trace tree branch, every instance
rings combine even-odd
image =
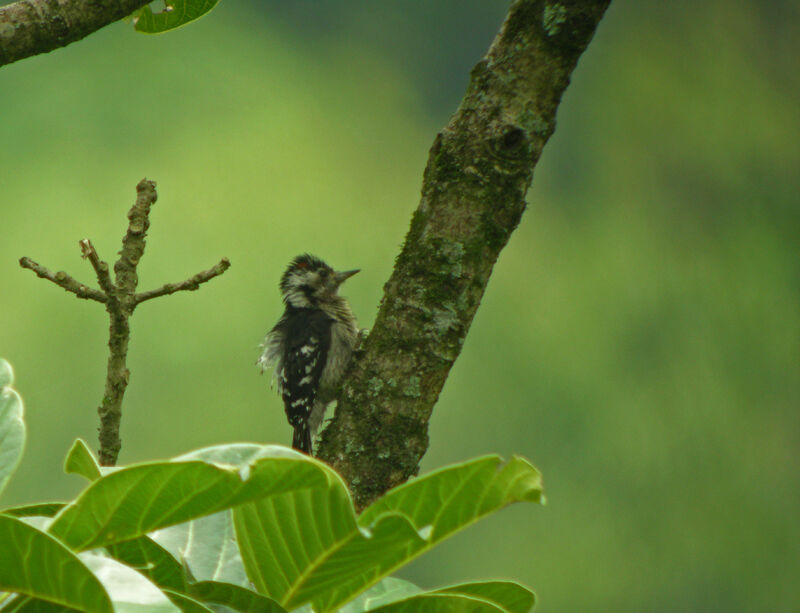
[[[27,257],[22,257],[19,261],[21,267],[31,270],[40,278],[44,278],[52,282],[82,299],[89,299],[104,303],[107,301],[107,297],[104,293],[79,282],[64,271],[52,272],[50,270]]]
[[[144,292],[139,293],[135,295],[135,303],[137,304],[151,299],[181,291],[194,291],[199,289],[200,284],[207,282],[223,273],[230,267],[230,261],[226,258],[222,258],[218,264],[207,270],[196,274],[192,277],[181,282],[166,284],[159,288]]]
[[[577,63],[611,0],[572,0],[566,1],[516,0],[486,57],[473,68],[468,89],[457,112],[433,142],[423,180],[422,196],[391,277],[386,286],[377,319],[361,353],[354,360],[340,395],[334,419],[323,433],[317,454],[344,476],[360,508],[418,472],[420,460],[428,446],[428,423],[433,407],[463,343],[488,282],[494,264],[525,210],[525,197],[543,147],[555,129],[556,109]]]
[[[122,241],[122,248],[119,254],[119,258],[114,265],[116,284],[131,302],[131,311],[133,308],[135,291],[138,285],[138,276],[136,270],[139,262],[144,253],[146,234],[150,224],[149,219],[150,209],[157,199],[156,182],[143,179],[136,185],[137,199],[128,213],[129,224],[126,233]]]
[[[115,287],[110,277],[109,273],[108,264],[100,259],[94,247],[89,239],[83,239],[78,242],[81,249],[83,258],[88,258],[94,269],[99,283],[107,299],[115,293]]]
[[[105,26],[123,18],[149,3],[152,0],[19,0],[19,1],[0,7],[0,66],[35,55],[48,52],[81,39]]]
[[[98,411],[100,422],[99,434],[100,448],[98,455],[101,465],[112,465],[116,463],[121,446],[119,433],[122,411],[122,402],[130,377],[126,362],[130,333],[129,319],[137,305],[142,301],[184,289],[197,289],[199,284],[223,273],[230,265],[226,257],[215,267],[178,284],[172,284],[136,295],[135,291],[138,284],[137,267],[144,253],[146,233],[149,226],[149,213],[157,198],[156,183],[143,179],[137,186],[137,200],[128,213],[129,223],[117,261],[114,265],[116,282],[112,281],[107,263],[101,260],[90,240],[86,239],[79,241],[83,257],[89,260],[95,271],[102,291],[84,286],[62,271],[55,274],[28,258],[21,258],[20,265],[53,282],[82,298],[89,298],[105,304],[110,319],[108,363],[104,397]]]

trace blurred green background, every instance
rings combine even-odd
[[[523,222],[501,257],[466,343],[434,413],[423,471],[485,453],[523,454],[544,472],[549,504],[509,508],[419,560],[402,574],[425,587],[484,577],[515,577],[538,591],[541,613],[584,611],[800,611],[800,257],[800,139],[799,6],[794,2],[614,1],[559,108],[558,127],[537,168]],[[114,259],[138,179],[157,179],[160,193],[139,277],[142,290],[185,278],[227,256],[234,266],[196,293],[184,293],[144,304],[132,319],[131,380],[124,407],[122,463],[172,456],[200,446],[239,440],[288,443],[290,435],[278,397],[254,366],[260,339],[281,313],[276,281],[291,256],[310,250],[340,267],[364,269],[346,288],[363,326],[370,326],[418,196],[428,148],[461,99],[470,68],[483,56],[509,4],[482,0],[227,2],[198,23],[156,38],[137,34],[119,23],[64,49],[1,69],[0,354],[14,364],[30,430],[25,458],[2,501],[4,505],[73,496],[83,483],[60,473],[63,456],[78,435],[94,445],[105,370],[108,319],[100,305],[77,300],[16,264],[25,255],[91,283],[92,269],[79,256],[78,239],[90,237],[104,259]]]

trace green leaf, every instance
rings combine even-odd
[[[450,594],[425,593],[371,610],[371,613],[509,613],[506,609],[486,600],[470,596]]]
[[[381,515],[388,512],[399,512],[410,518],[417,527],[430,526],[432,530],[430,545],[475,522],[482,517],[511,503],[525,501],[538,503],[543,501],[541,474],[526,460],[515,455],[504,466],[500,457],[492,455],[438,470],[393,489],[363,511],[359,518],[360,526],[368,526]]]
[[[17,595],[1,609],[2,613],[72,613],[79,610],[58,604],[22,595]]]
[[[359,536],[352,502],[343,481],[331,481],[328,487],[305,490],[260,500],[236,509],[233,514],[239,548],[249,577],[259,591],[291,608],[303,603],[296,603],[291,599],[309,569],[347,542]]]
[[[173,604],[167,596],[143,575],[111,558],[86,552],[78,555],[81,560],[101,581],[113,603],[113,612],[118,613],[141,613],[145,611],[149,613],[179,613],[180,609]],[[95,609],[90,608],[86,611],[93,613]]]
[[[461,584],[424,592],[412,583],[388,576],[380,582],[340,609],[340,613],[362,613],[380,610],[386,605],[408,600],[423,607],[420,600],[412,600],[411,596],[452,595],[467,596],[485,601],[509,613],[528,613],[534,605],[535,595],[530,590],[515,582],[507,581],[490,581]],[[424,607],[442,606],[435,604],[447,602],[442,600],[425,599]],[[438,610],[432,607],[432,611]]]
[[[198,580],[225,582],[245,587],[250,586],[235,539],[235,535],[232,518],[230,511],[223,511],[182,524],[158,530],[149,536],[189,568],[192,576]],[[251,444],[235,444],[215,446],[194,451],[175,459],[176,461],[201,460],[218,464],[245,464],[261,456],[267,448]]]
[[[88,553],[83,553],[78,556],[100,577],[113,602],[114,612],[119,613],[178,613],[179,611],[209,613],[211,610],[185,596],[181,599],[176,597],[174,605],[172,595],[167,589],[163,592],[135,571],[107,557]],[[18,595],[0,610],[4,613],[68,613],[78,610],[62,605]],[[92,613],[94,609],[80,609]]]
[[[189,585],[188,591],[191,596],[203,602],[223,605],[242,613],[286,613],[286,610],[273,600],[246,588],[240,586],[227,583],[212,581],[204,581]]]
[[[172,603],[178,607],[182,613],[214,613],[214,611],[198,601],[182,593],[170,590],[164,590],[165,595],[170,599]]]
[[[185,591],[186,583],[183,567],[169,552],[148,537],[144,536],[138,538],[110,545],[105,548],[113,558],[140,572],[160,587],[180,591]]]
[[[23,452],[25,441],[25,427],[23,419],[23,405],[21,397],[11,386],[14,380],[12,366],[5,360],[0,357],[0,493],[3,491],[11,476],[15,471]]]
[[[390,603],[408,598],[422,592],[421,588],[407,581],[393,577],[386,577],[340,609],[340,613],[362,613]]]
[[[41,516],[29,516],[25,517],[19,517],[20,520],[33,527],[43,532],[47,532],[48,527],[52,522],[52,518]]]
[[[66,506],[66,503],[56,502],[50,503],[37,503],[9,508],[2,510],[2,513],[13,517],[29,517],[33,516],[52,517],[56,515],[60,510]]]
[[[159,12],[154,13],[149,5],[142,8],[134,20],[135,31],[152,34],[165,32],[180,27],[200,18],[215,7],[219,0],[165,0],[165,9]]]
[[[95,480],[77,499],[58,513],[48,531],[76,551],[84,550],[132,539],[158,529],[217,512],[255,499],[317,488],[327,488],[332,480],[344,486],[339,476],[326,465],[305,455],[282,447],[249,445],[249,456],[240,464],[216,464],[198,460],[148,463],[126,467]]]
[[[232,517],[230,511],[224,511],[185,523],[156,531],[150,535],[152,539],[184,564],[195,579],[227,582],[248,587],[250,583],[246,575],[235,539]]]
[[[331,611],[351,600],[359,593],[445,538],[506,505],[520,501],[542,501],[541,476],[527,461],[515,457],[503,466],[499,457],[490,456],[440,470],[393,490],[366,510],[356,521],[349,497],[336,489],[293,492],[249,503],[234,510],[234,522],[245,567],[256,588],[290,609],[310,601],[316,611]]]
[[[369,530],[358,530],[352,508],[342,510],[325,499],[325,492],[313,491],[305,495],[276,497],[245,505],[234,510],[234,521],[241,554],[249,576],[258,590],[281,603],[288,610],[311,601],[316,611],[329,611],[346,602],[383,576],[383,569],[398,566],[425,540],[402,515],[386,515]]]
[[[111,600],[103,585],[86,564],[56,539],[16,518],[0,514],[0,590],[28,595],[68,606],[79,610],[100,613],[114,613]]]
[[[13,385],[14,381],[14,376],[13,369],[8,361],[0,357],[0,388]]]
[[[435,590],[431,593],[438,594],[459,594],[479,598],[493,603],[512,613],[528,613],[533,607],[535,603],[535,596],[533,592],[518,583],[510,581],[485,581],[451,586]]]
[[[101,469],[85,442],[78,437],[73,444],[65,460],[64,471],[68,474],[76,474],[85,477],[88,481],[93,481],[101,476]]]

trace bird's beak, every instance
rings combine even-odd
[[[344,282],[346,280],[361,271],[358,269],[354,270],[344,271],[337,271],[334,276],[336,281],[337,286]]]

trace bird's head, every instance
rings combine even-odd
[[[337,296],[338,288],[344,281],[360,270],[338,271],[334,270],[322,260],[310,254],[304,254],[294,258],[282,276],[280,283],[280,288],[284,302],[296,308],[313,308],[332,300]]]

